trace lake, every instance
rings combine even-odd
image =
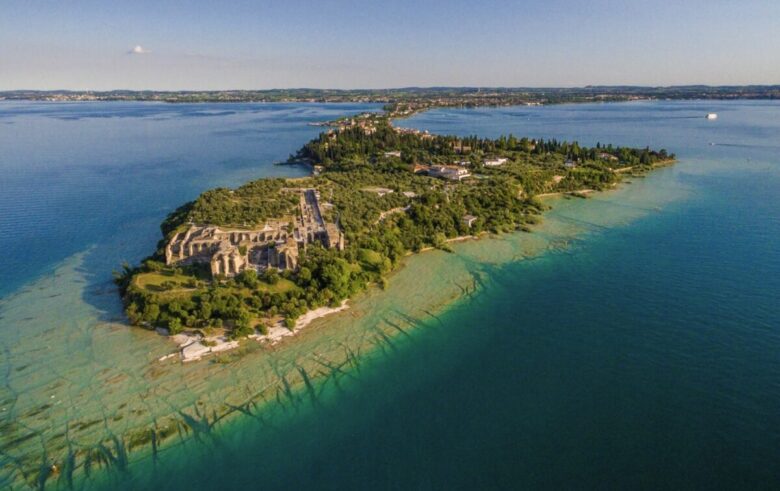
[[[306,169],[274,165],[320,131],[309,124],[377,106],[297,104],[0,103],[0,374],[0,486],[63,489],[267,489],[746,488],[776,488],[780,483],[780,251],[780,103],[762,101],[659,102],[433,110],[396,123],[446,134],[492,136],[506,134],[668,149],[680,162],[590,199],[552,199],[543,224],[533,232],[458,244],[451,255],[440,251],[413,256],[383,290],[355,298],[349,311],[315,322],[289,344],[273,349],[250,345],[225,358],[184,365],[156,361],[172,347],[161,336],[125,326],[110,273],[125,261],[136,262],[153,250],[165,214],[209,187],[237,185],[254,177],[305,175]],[[47,473],[52,462],[62,469],[58,476]],[[719,120],[706,121],[707,112],[718,112]]]

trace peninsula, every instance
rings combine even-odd
[[[494,139],[432,135],[427,132],[396,127],[391,120],[419,108],[393,107],[382,113],[367,113],[327,123],[328,129],[302,147],[287,163],[311,166],[312,176],[298,179],[258,179],[236,189],[214,188],[174,211],[161,225],[163,236],[155,253],[136,267],[125,266],[116,276],[131,324],[175,334],[186,333],[184,347],[194,359],[207,352],[235,347],[238,338],[278,339],[280,330],[291,332],[300,321],[344,306],[345,300],[372,285],[384,286],[387,276],[406,255],[430,248],[448,249],[449,240],[530,229],[545,207],[536,197],[548,193],[573,193],[611,188],[626,175],[640,173],[675,160],[667,151],[599,145],[590,149],[573,142],[519,138],[511,135]]]

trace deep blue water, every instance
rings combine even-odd
[[[272,165],[283,160],[321,130],[305,123],[322,121],[376,107],[372,105],[330,104],[225,104],[99,103],[23,103],[1,102],[0,109],[0,250],[4,253],[0,266],[0,298],[8,295],[68,257],[93,246],[100,247],[101,253],[90,257],[89,271],[99,276],[103,270],[109,272],[124,260],[135,262],[149,254],[160,237],[158,225],[168,212],[205,190],[217,186],[235,186],[258,177],[306,175],[306,169]]]
[[[302,409],[273,430],[249,420],[205,454],[192,445],[173,450],[167,467],[118,476],[111,487],[177,489],[714,489],[777,489],[780,485],[780,279],[780,104],[765,102],[658,102],[644,103],[431,111],[401,123],[435,132],[495,136],[503,133],[666,148],[680,156],[679,164],[649,176],[640,186],[677,198],[659,201],[638,218],[607,228],[589,224],[570,202],[551,212],[551,219],[578,221],[589,230],[566,247],[530,260],[493,265],[475,262],[469,266],[489,279],[477,293],[461,300],[440,315],[418,320],[422,327],[386,355],[368,362],[348,389],[331,395],[331,404]],[[147,252],[157,238],[148,232],[170,208],[209,185],[235,183],[268,168],[266,162],[283,157],[316,131],[291,122],[269,142],[243,128],[226,136],[224,120],[237,115],[199,117],[204,113],[234,110],[232,106],[85,106],[98,115],[149,110],[153,115],[120,119],[94,116],[68,127],[71,109],[56,105],[52,114],[29,117],[27,111],[49,111],[45,105],[0,106],[14,124],[2,128],[3,191],[0,195],[0,244],[16,266],[2,262],[3,288],[25,280],[14,268],[23,266],[30,277],[54,261],[46,252],[53,249],[61,257],[96,243],[125,244],[137,233],[142,244],[124,245],[122,251],[132,259]],[[592,209],[640,205],[633,201],[598,197],[581,205]],[[80,186],[82,173],[105,177],[100,186]],[[27,248],[12,232],[16,226],[38,246]],[[721,114],[715,124],[702,118],[710,110]],[[169,125],[167,132],[147,129],[150,124]],[[109,269],[118,258],[101,259]],[[230,177],[219,180],[223,169],[231,169]],[[289,144],[274,143],[289,134]]]

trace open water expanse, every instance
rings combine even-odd
[[[292,341],[271,350],[249,342],[237,353],[187,365],[156,360],[175,348],[160,335],[126,327],[110,274],[124,259],[134,263],[152,251],[160,236],[158,224],[173,208],[212,186],[234,186],[255,177],[305,174],[305,169],[275,166],[320,130],[306,124],[377,107],[369,105],[257,104],[0,103],[0,489],[101,489],[778,489],[780,480],[780,103],[712,101],[433,110],[396,124],[435,132],[494,137],[503,134],[666,148],[679,156],[678,164],[589,199],[555,199],[536,232],[457,244],[452,254],[437,251],[412,257],[383,290],[355,298],[349,310],[315,322]],[[720,114],[716,122],[703,119],[708,111]]]

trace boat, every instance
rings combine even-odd
[[[710,120],[714,120],[718,118],[718,115],[715,113],[709,113],[706,115],[706,119]]]

